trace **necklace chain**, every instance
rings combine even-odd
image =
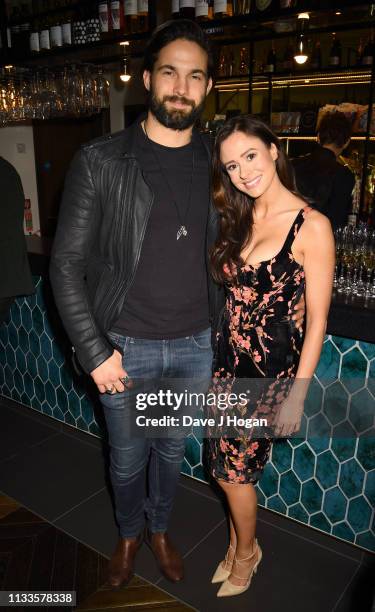
[[[152,141],[149,136],[147,132],[146,126],[146,122],[144,120],[142,123],[144,132],[151,147],[151,149],[156,160],[161,173],[168,187],[171,197],[173,204],[175,208],[178,220],[180,225],[177,231],[176,238],[178,240],[182,237],[188,237],[188,231],[186,225],[186,223],[191,204],[192,188],[194,169],[195,162],[194,155],[194,147],[192,142],[192,156],[191,171],[189,187],[189,192],[188,201],[185,212],[184,217],[181,217],[180,211],[173,193],[168,177],[163,168],[158,155],[155,149]]]

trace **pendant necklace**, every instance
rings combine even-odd
[[[164,170],[162,166],[158,155],[155,149],[152,141],[149,137],[146,128],[145,121],[143,121],[143,129],[153,152],[153,154],[157,162],[160,172],[164,179],[170,193],[172,201],[174,205],[179,223],[179,227],[177,231],[176,238],[178,240],[182,237],[188,237],[188,231],[186,226],[186,222],[190,208],[191,202],[192,190],[192,186],[194,170],[195,159],[194,158],[194,147],[192,141],[192,158],[189,191],[188,201],[184,216],[182,217],[178,206],[175,197],[174,199],[173,191],[169,182],[168,177]]]

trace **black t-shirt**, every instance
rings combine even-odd
[[[206,232],[209,204],[209,163],[206,150],[198,134],[193,134],[192,142],[185,146],[172,148],[149,142],[140,124],[137,135],[137,159],[144,176],[154,195],[154,199],[143,242],[139,261],[134,281],[127,294],[122,312],[113,329],[120,334],[134,337],[154,339],[172,339],[190,335],[209,327],[208,295],[206,265]],[[177,232],[183,222],[189,234],[177,240]],[[194,171],[191,182],[192,150],[194,150]],[[173,198],[180,212],[178,217]]]

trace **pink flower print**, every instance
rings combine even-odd
[[[258,351],[255,349],[253,352],[253,357],[255,362],[258,363],[262,360],[262,359]]]
[[[236,478],[236,474],[235,470],[228,470],[228,472],[227,472],[229,480],[235,480]]]
[[[245,304],[248,304],[256,299],[257,295],[257,293],[250,287],[244,287],[242,293],[242,297]]]

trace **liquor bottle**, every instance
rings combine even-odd
[[[32,54],[36,54],[40,52],[39,34],[39,30],[37,21],[35,19],[32,24],[32,26],[30,34],[30,51]]]
[[[363,46],[363,41],[361,37],[356,51],[356,64],[357,66],[361,66],[362,64],[364,47]]]
[[[213,0],[196,0],[195,7],[195,18],[198,22],[203,21],[211,20],[213,17]]]
[[[341,42],[337,39],[335,33],[333,36],[333,40],[330,52],[329,65],[333,68],[339,68],[341,67],[341,63],[342,51]]]
[[[227,57],[225,51],[222,49],[220,53],[219,63],[218,68],[218,77],[223,77],[227,76]]]
[[[238,0],[235,2],[233,2],[233,9],[234,15],[246,15],[250,13],[251,6],[252,2],[251,0]]]
[[[40,50],[42,51],[46,51],[50,50],[51,47],[50,42],[50,33],[48,19],[44,19],[41,25],[40,36]]]
[[[190,19],[194,20],[195,14],[195,0],[180,0],[179,3],[179,12],[181,17],[183,18]]]
[[[179,4],[179,0],[172,0],[171,5],[171,15],[173,19],[181,17],[180,16],[180,11]]]
[[[274,73],[276,70],[276,53],[274,47],[272,46],[269,52],[268,52],[266,64],[264,70],[267,73]]]
[[[217,19],[231,17],[233,16],[233,2],[230,0],[231,1],[219,0],[214,0],[214,18]]]
[[[110,34],[110,14],[109,5],[107,1],[100,1],[98,4],[98,13],[100,26],[101,38],[108,38]]]
[[[316,43],[312,54],[310,66],[312,70],[316,70],[321,71],[322,69],[322,62],[321,47],[319,39]]]
[[[147,32],[149,29],[149,15],[148,0],[138,0],[138,31],[143,32]]]
[[[110,5],[110,11],[112,27],[113,32],[116,33],[122,32],[124,29],[124,4],[119,0],[111,0]]]
[[[72,43],[72,14],[68,12],[63,16],[62,25],[62,36],[63,46],[70,46]]]
[[[137,0],[124,0],[124,7],[125,29],[125,33],[131,34],[137,32],[138,14],[138,7]]]
[[[286,47],[282,64],[283,71],[288,72],[289,72],[293,71],[294,63],[294,51],[293,46],[289,43]]]
[[[27,53],[28,53],[29,49],[30,29],[30,25],[29,21],[24,23],[20,24],[19,48],[21,54],[23,55]]]
[[[239,74],[244,75],[248,74],[249,70],[248,60],[247,55],[247,50],[244,46],[240,51],[240,53]]]
[[[368,40],[364,48],[362,60],[362,65],[367,66],[372,66],[374,59],[375,46],[374,41],[372,35]]]
[[[86,18],[85,22],[86,38],[86,42],[87,44],[95,42],[100,41],[100,27],[99,18],[95,8],[95,4],[94,6],[90,5],[92,6],[87,6]]]
[[[63,43],[62,38],[62,25],[59,19],[57,18],[51,23],[50,28],[50,40],[51,48],[57,48],[62,47]]]

